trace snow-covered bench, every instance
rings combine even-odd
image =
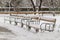
[[[7,21],[9,21],[10,25],[12,23],[10,22],[15,22],[16,18],[13,16],[5,16],[4,19],[4,23]]]
[[[17,25],[17,23],[21,23],[22,25],[22,20],[31,20],[28,18],[21,17],[11,16],[4,16],[7,18],[4,18],[4,21],[9,21],[10,25],[12,23],[10,22],[15,22],[15,25]]]
[[[25,25],[26,25],[27,28],[28,26],[28,30],[31,30],[31,28],[35,29],[36,32],[39,32],[40,28],[41,27],[34,24],[31,25],[30,22],[32,22],[30,21],[35,22],[34,20],[27,20],[26,23],[22,23],[22,28],[24,24]]]
[[[56,23],[56,19],[52,18],[41,17],[39,20],[47,21],[47,23],[42,23],[40,26],[41,31],[44,30],[51,32],[49,31],[54,31],[55,23]],[[42,25],[45,24],[45,29],[42,29]],[[46,28],[48,24],[49,28],[48,31]],[[52,26],[52,30],[50,30],[51,24]],[[50,22],[50,23],[49,24],[49,22]]]

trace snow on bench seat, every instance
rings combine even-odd
[[[41,20],[51,22],[56,22],[56,19],[54,18],[42,17],[40,17],[39,20]]]
[[[33,28],[37,31],[35,32],[39,32],[40,26],[36,25],[26,25],[28,28],[29,31],[32,27]]]

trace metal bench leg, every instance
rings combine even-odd
[[[28,30],[30,30],[32,28],[28,25],[30,25],[29,19],[26,23],[26,26],[28,26]],[[28,24],[27,25],[27,23],[28,23]]]
[[[21,27],[23,27],[23,23],[21,23]]]
[[[39,29],[36,29],[36,33],[39,32]]]
[[[17,25],[17,22],[15,22],[15,25]]]
[[[28,30],[32,29],[30,28],[32,27],[28,26]]]
[[[24,24],[22,22],[22,18],[21,20],[21,26],[22,28]]]
[[[45,30],[46,32],[46,28],[47,24],[45,24]]]
[[[8,22],[11,24],[11,21]]]

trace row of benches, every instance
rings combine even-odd
[[[50,24],[51,23],[44,23],[45,25],[45,29],[40,28],[43,26],[41,26],[42,24],[38,27],[33,25],[29,25],[31,21],[33,21],[40,20],[38,21],[43,20],[44,21],[53,22],[54,23],[53,26],[52,30],[48,29],[50,30],[47,30],[48,31],[54,31],[55,24],[56,23],[56,19],[52,19],[48,18],[50,19],[43,17],[31,17],[19,16],[12,16],[14,17],[10,16],[10,18],[14,18],[15,20],[12,21],[16,23],[14,24],[17,25],[17,23],[21,23],[21,27],[23,27],[23,25],[26,25],[30,31],[31,28],[33,28],[37,31],[35,32],[39,32],[39,30],[43,31],[41,30],[46,30],[46,28],[46,27],[48,24],[50,29]],[[28,24],[22,22],[22,20],[27,20]],[[16,19],[22,19],[20,21],[16,21]],[[8,22],[9,20],[11,24],[12,20],[9,19]],[[32,20],[32,19],[36,19],[37,20]],[[7,20],[6,18],[5,20]],[[7,15],[7,17],[8,17],[8,16]]]

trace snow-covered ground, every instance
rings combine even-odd
[[[2,17],[6,15],[0,15],[0,27],[3,27],[11,31],[12,32],[0,32],[0,40],[60,40],[60,32],[58,32],[58,30],[60,27],[60,16],[58,15],[57,17],[57,15],[53,17],[52,15],[46,16],[48,15],[44,15],[44,17],[51,17],[56,18],[56,22],[55,31],[53,32],[47,32],[49,31],[35,33],[34,28],[32,32],[32,30],[28,31],[28,29],[24,27],[25,28],[21,28],[18,24],[17,26],[7,23],[4,23],[4,17]],[[9,15],[8,14],[8,16],[9,16]],[[32,16],[33,16],[33,15],[32,14]]]

